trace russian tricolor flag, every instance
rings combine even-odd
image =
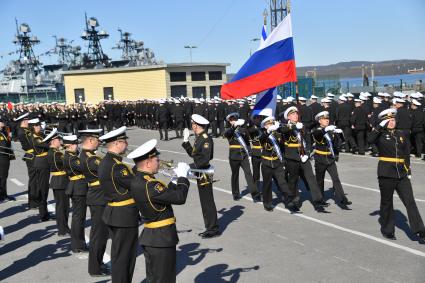
[[[246,97],[288,82],[296,82],[296,72],[292,32],[291,17],[289,13],[284,19],[261,44],[258,50],[254,53],[237,73],[229,83],[223,85],[221,89],[221,97],[224,99],[233,99]]]

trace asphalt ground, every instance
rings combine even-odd
[[[300,214],[290,214],[275,195],[275,208],[273,212],[265,211],[261,203],[253,203],[245,188],[246,184],[242,172],[240,183],[244,197],[239,201],[233,201],[230,186],[230,167],[227,160],[228,152],[227,140],[214,138],[214,154],[215,178],[220,180],[214,184],[214,193],[222,236],[211,239],[201,239],[198,235],[204,228],[196,184],[192,182],[186,205],[174,206],[180,241],[177,247],[177,282],[425,282],[425,246],[418,243],[416,236],[410,233],[406,211],[398,196],[394,197],[397,241],[384,239],[380,234],[378,221],[379,205],[379,190],[376,176],[377,158],[341,154],[338,164],[339,175],[348,198],[352,201],[351,210],[342,210],[330,199],[329,213],[316,213],[309,200],[309,193],[302,190],[303,205]],[[0,282],[109,282],[109,278],[91,278],[87,271],[87,254],[73,254],[70,250],[70,238],[58,238],[55,220],[39,223],[36,210],[26,210],[26,194],[27,174],[24,162],[18,159],[12,162],[9,173],[8,188],[9,194],[16,196],[17,202],[0,203],[0,224],[5,230],[5,240],[0,243]],[[421,213],[425,218],[425,162],[412,158],[412,183],[417,204]],[[167,142],[159,141],[161,159],[187,162],[191,161],[181,146],[182,139],[173,139]],[[130,151],[151,138],[160,138],[157,131],[130,129],[128,133]],[[142,282],[145,276],[144,252],[140,249],[132,282]],[[87,210],[87,227],[85,232],[87,239],[90,232],[90,216]],[[104,258],[105,263],[110,260],[110,241],[108,241],[107,253]],[[331,198],[332,193],[327,188],[326,197]],[[53,202],[53,194],[49,193],[49,201]],[[327,187],[332,187],[327,175]],[[163,181],[168,179],[164,176],[158,175]],[[170,132],[170,137],[174,138],[174,132]]]

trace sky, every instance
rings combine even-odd
[[[44,52],[54,47],[54,35],[72,40],[86,51],[88,46],[80,37],[84,27],[84,14],[97,17],[101,28],[111,34],[109,38],[101,41],[104,52],[114,59],[119,59],[120,51],[111,49],[119,39],[118,27],[125,31],[131,32],[134,39],[143,40],[146,46],[153,50],[157,58],[167,63],[190,62],[189,50],[184,48],[185,44],[198,46],[193,51],[193,62],[231,63],[227,73],[236,72],[259,45],[251,40],[260,37],[264,9],[268,7],[268,0],[177,0],[156,1],[138,0],[102,1],[94,0],[86,1],[78,0],[68,1],[38,0],[0,0],[0,56],[17,49],[12,42],[16,32],[15,17],[22,23],[28,23],[33,32],[42,42],[34,48],[36,55]],[[425,0],[291,0],[291,7],[296,66],[325,65],[354,60],[378,61],[401,59],[425,59]],[[3,56],[0,60],[0,70],[4,67],[15,56]],[[56,63],[57,58],[53,56],[40,58],[46,64]]]

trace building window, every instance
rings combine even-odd
[[[209,74],[209,80],[222,80],[222,72],[220,71],[210,71]]]
[[[217,96],[218,97],[220,97],[221,85],[218,85],[214,86],[210,86],[210,98],[213,98]]]
[[[74,89],[75,103],[81,103],[85,102],[85,95],[84,88],[79,88],[81,89]]]
[[[187,86],[185,85],[178,85],[174,86],[171,86],[171,97],[173,97],[177,98],[182,96],[185,97],[187,96]]]
[[[173,82],[177,82],[186,81],[186,72],[170,72],[170,81]]]
[[[104,87],[103,90],[104,96],[104,100],[114,100],[114,98],[113,87]]]
[[[206,80],[206,76],[205,72],[191,72],[192,81],[204,81]]]
[[[193,98],[204,98],[205,100],[206,96],[206,87],[193,87],[192,90],[192,94]]]

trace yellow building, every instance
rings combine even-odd
[[[143,98],[154,99],[174,97],[181,97],[208,98],[218,96],[221,88],[222,84],[226,82],[226,68],[230,64],[202,63],[168,64],[144,66],[81,70],[64,71],[64,79],[66,98],[67,103],[78,103],[82,102],[93,103],[97,103],[103,100],[138,100]]]

